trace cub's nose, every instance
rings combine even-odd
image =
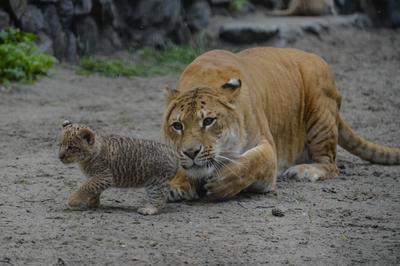
[[[201,146],[198,148],[190,148],[184,151],[183,154],[184,154],[189,158],[193,160],[195,159],[200,152],[201,150]]]

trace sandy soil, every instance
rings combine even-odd
[[[242,195],[228,202],[213,203],[202,201],[186,203],[170,203],[161,215],[146,217],[134,212],[143,195],[141,190],[107,190],[102,197],[102,206],[99,210],[71,211],[65,205],[68,196],[84,179],[76,166],[66,166],[58,161],[56,141],[60,124],[65,119],[87,123],[102,133],[116,133],[161,140],[160,125],[163,109],[163,94],[161,89],[167,85],[173,86],[178,76],[147,78],[140,78],[133,80],[78,76],[66,68],[58,68],[50,76],[32,86],[20,86],[10,93],[0,92],[0,265],[268,265],[399,265],[400,258],[400,166],[380,166],[367,163],[339,149],[338,162],[341,172],[338,178],[321,182],[307,183],[279,181],[277,195]],[[342,115],[365,137],[383,144],[399,146],[400,108],[400,32],[387,30],[360,31],[347,29],[317,38],[312,36],[296,43],[292,46],[319,53],[332,65],[343,97]],[[273,205],[284,211],[285,217],[275,217],[270,213]]]

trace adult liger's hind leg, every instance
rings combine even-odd
[[[315,181],[334,177],[338,175],[338,170],[336,164],[336,149],[338,138],[338,131],[336,118],[327,109],[321,112],[317,112],[308,120],[306,125],[307,131],[307,141],[306,145],[309,153],[309,164],[302,164],[291,167],[282,174],[282,176],[300,180]]]

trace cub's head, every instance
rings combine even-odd
[[[65,164],[80,162],[83,162],[91,158],[97,152],[97,148],[95,144],[96,136],[94,132],[89,128],[83,125],[72,123],[69,121],[65,121],[62,125],[62,129],[60,141],[59,146],[59,159]]]
[[[217,87],[199,87],[182,93],[175,90],[168,90],[168,104],[165,115],[163,125],[164,135],[167,142],[175,147],[180,157],[181,166],[185,169],[191,177],[198,178],[210,176],[225,164],[230,161],[238,157],[241,151],[241,144],[243,137],[243,118],[238,114],[236,101],[241,87],[241,80],[237,78],[233,78],[223,82]]]

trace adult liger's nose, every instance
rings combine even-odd
[[[189,158],[193,160],[195,159],[200,152],[201,151],[201,147],[197,148],[190,148],[184,151],[183,153]]]

